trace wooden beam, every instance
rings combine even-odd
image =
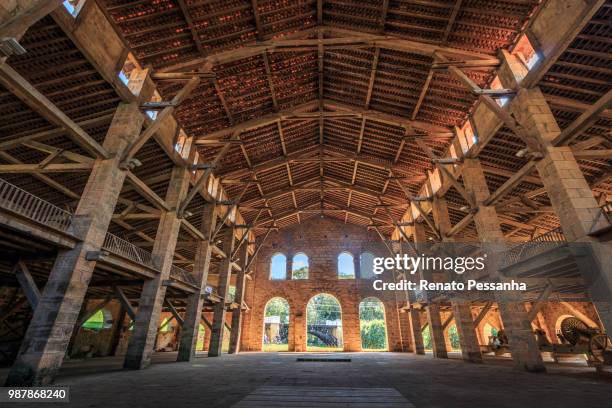
[[[170,211],[170,209],[166,202],[160,197],[149,187],[133,173],[131,171],[127,171],[126,174],[127,180],[135,189],[140,195],[146,199],[158,209],[161,210]]]
[[[194,76],[174,97],[171,101],[171,104],[158,113],[154,121],[150,124],[146,128],[133,143],[125,154],[122,161],[125,167],[145,143],[159,130],[166,118],[170,117],[178,105],[186,99],[189,95],[200,83],[200,79],[198,76]]]
[[[170,310],[173,316],[182,327],[184,321],[175,307],[171,302],[170,299],[165,298],[167,299],[164,300],[166,305]]]
[[[261,17],[258,8],[258,0],[251,0],[251,4],[257,33],[257,40],[261,41],[262,39],[263,41],[263,27],[261,21]]]
[[[279,108],[278,107],[278,103],[274,87],[272,73],[267,52],[263,52],[262,57],[264,62],[268,84],[270,91],[271,96],[273,103],[274,110],[278,112]],[[255,1],[257,0],[252,0]]]
[[[377,68],[380,52],[380,48],[376,48],[372,62],[372,66],[370,76],[366,98],[365,105],[365,109],[369,109],[370,102],[376,75]]]
[[[39,173],[32,173],[32,177],[37,179],[46,184],[52,188],[60,192],[66,196],[76,200],[80,199],[80,195],[76,193],[59,183],[47,176],[43,174]],[[7,153],[3,151],[0,151],[0,157],[6,161],[10,163],[22,165],[25,164],[20,161]]]
[[[252,57],[265,51],[274,52],[293,52],[316,51],[319,44],[319,38],[312,38],[313,31],[317,33],[322,33],[328,38],[322,38],[321,43],[326,49],[337,49],[379,47],[385,49],[414,53],[432,57],[437,54],[461,61],[478,61],[494,63],[499,63],[499,59],[491,55],[428,43],[409,40],[391,35],[379,35],[329,26],[322,26],[316,28],[303,30],[292,34],[290,38],[268,40],[235,50],[224,51],[184,63],[179,66],[171,66],[163,69],[167,71],[183,71],[197,67],[212,66],[219,64],[224,64]]]
[[[110,157],[109,153],[78,125],[67,116],[54,104],[46,97],[41,93],[16,71],[9,66],[6,62],[0,62],[0,84],[40,115],[51,123],[63,129],[74,142],[96,157],[106,159]]]
[[[478,328],[477,327],[486,316],[493,305],[493,301],[488,301],[482,309],[476,318],[473,323],[474,328]]]
[[[468,226],[473,219],[475,215],[471,212],[470,212],[449,230],[446,234],[447,237],[451,237],[455,235],[461,231]]]
[[[535,168],[536,162],[535,160],[531,160],[526,164],[503,184],[484,201],[482,205],[488,206],[493,205],[501,199],[506,195],[512,191],[512,189],[522,182],[524,178],[530,174],[533,170]]]
[[[455,3],[452,10],[447,24],[444,33],[443,33],[441,42],[444,44],[448,42],[448,38],[450,34],[455,21],[457,15],[462,4],[462,0],[455,0]]]
[[[199,36],[195,27],[187,5],[184,0],[177,0],[186,22],[187,26],[189,29],[193,40],[197,48],[200,55],[205,56],[206,54]]]
[[[116,287],[115,286],[114,291],[122,306],[129,316],[133,322],[136,318],[136,313],[129,300],[123,291],[120,287]]]
[[[9,174],[22,173],[26,174],[35,173],[56,173],[79,172],[85,172],[91,170],[93,167],[93,163],[89,164],[81,163],[68,163],[46,164],[44,162],[37,164],[16,164],[0,165],[0,174]]]
[[[554,289],[553,285],[549,282],[545,288],[532,305],[530,310],[528,311],[527,318],[528,322],[532,322],[541,308],[544,302],[546,302],[552,293]]]
[[[612,159],[612,150],[607,149],[605,150],[574,150],[574,157],[578,160],[608,160]]]
[[[563,130],[551,143],[556,146],[562,145],[566,145],[572,142],[575,138],[579,136],[599,119],[600,114],[610,107],[612,104],[612,89],[605,94],[594,104],[587,110],[583,112],[580,116]]]
[[[88,311],[86,311],[84,315],[77,321],[76,326],[78,328],[79,328],[88,320],[99,311],[101,310],[109,303],[113,300],[113,294],[108,294],[105,299],[101,302],[95,305],[95,307]]]
[[[29,302],[33,311],[36,308],[39,302],[41,296],[40,291],[37,286],[27,266],[23,260],[19,260],[15,266],[14,271],[17,279]]]

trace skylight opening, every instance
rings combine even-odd
[[[526,34],[523,34],[513,49],[512,54],[519,58],[527,68],[529,70],[538,65],[542,59],[540,54],[536,51]]]

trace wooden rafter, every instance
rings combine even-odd
[[[0,84],[35,111],[47,120],[57,126],[64,129],[66,133],[77,144],[96,157],[105,158],[109,158],[109,153],[78,125],[72,120],[45,96],[41,93],[16,71],[5,62],[0,61]]]

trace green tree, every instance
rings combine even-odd
[[[280,316],[280,323],[289,323],[289,305],[287,301],[282,298],[277,297],[271,299],[266,306],[265,311],[265,317]]]

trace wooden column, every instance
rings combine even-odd
[[[186,194],[189,184],[190,174],[189,169],[177,166],[173,169],[165,200],[169,210],[163,211],[157,231],[152,253],[154,262],[160,273],[153,279],[145,281],[140,297],[138,310],[124,363],[124,368],[133,369],[142,369],[149,365],[155,343],[162,306],[164,301],[166,289],[163,282],[169,279],[181,222],[177,215],[178,208]]]
[[[235,240],[234,235],[234,226],[226,227],[226,231],[223,235],[223,252],[228,256],[220,262],[219,269],[218,293],[223,297],[223,300],[214,306],[213,318],[209,351],[208,356],[214,357],[221,355],[222,351],[226,312],[226,301],[228,297],[232,269],[231,264],[231,254],[233,253]]]
[[[483,171],[478,160],[464,158],[462,174],[466,190],[474,197],[478,210],[473,217],[481,244],[488,245],[488,258],[487,265],[490,278],[501,278],[497,267],[505,247],[505,241],[495,207],[491,206],[486,206],[482,203],[489,197],[489,191]],[[509,339],[510,350],[516,366],[533,372],[545,371],[540,352],[535,340],[530,321],[527,317],[525,306],[519,295],[515,296],[511,293],[504,293],[496,292],[499,310]]]
[[[236,281],[235,303],[239,304],[239,308],[232,310],[232,316],[231,331],[229,351],[230,354],[235,354],[239,352],[242,326],[242,318],[243,314],[242,307],[242,303],[244,299],[246,279],[246,269],[248,262],[248,237],[239,250],[239,257],[241,269],[237,274]]]
[[[119,168],[120,160],[123,153],[138,136],[144,120],[137,103],[119,105],[105,139],[103,148],[110,153],[110,159],[97,159],[95,163],[75,213],[71,226],[72,232],[82,240],[73,249],[60,250],[22,343],[20,351],[6,381],[6,386],[34,386],[48,384],[53,381],[61,365],[96,263],[87,259],[87,253],[100,251],[118,198],[127,172]]]
[[[440,314],[440,309],[438,304],[428,303],[426,307],[426,315],[431,334],[433,353],[434,357],[441,358],[446,358],[448,357],[442,324]],[[423,248],[427,242],[427,239],[423,223],[414,222],[414,240],[417,248]],[[422,343],[422,332],[420,323],[420,319],[415,322],[413,320],[413,330],[420,332],[415,334],[415,338],[420,335]],[[425,279],[429,281],[433,281],[433,277],[430,271],[421,271],[418,272],[421,279]],[[416,317],[414,318],[418,318],[418,312]]]
[[[177,361],[192,361],[196,355],[196,347],[203,304],[203,295],[207,283],[210,266],[211,254],[211,248],[214,243],[209,239],[216,226],[216,216],[215,203],[207,203],[203,210],[201,231],[205,238],[204,240],[200,240],[197,244],[193,272],[201,290],[188,296],[187,303],[179,345]],[[205,331],[209,332],[208,327]]]
[[[463,360],[477,363],[482,362],[482,357],[477,337],[474,328],[472,317],[470,302],[458,299],[451,299],[451,305],[455,322],[459,336],[462,355]],[[434,199],[432,205],[432,213],[436,224],[442,236],[442,241],[450,246],[455,240],[451,237],[447,237],[446,233],[450,230],[452,226],[449,215],[446,199],[438,197],[434,194]],[[450,272],[449,279],[455,279],[454,272]]]

